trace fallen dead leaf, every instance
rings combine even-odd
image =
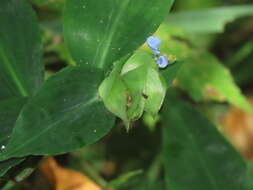
[[[58,165],[58,164],[53,157],[48,157],[50,158],[45,159],[41,165],[40,170],[47,179],[51,185],[52,185],[55,190],[102,190],[99,186],[86,176],[78,172],[68,169],[62,167]]]
[[[225,135],[230,139],[232,143],[245,158],[245,159],[249,160],[253,158],[253,115],[249,114],[238,108],[234,107],[232,107],[229,111],[229,112],[225,114],[223,121],[224,131]],[[253,107],[253,100],[249,101]]]

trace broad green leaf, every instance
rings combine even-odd
[[[236,18],[253,14],[253,5],[241,5],[237,6],[232,6],[216,8],[208,9],[197,11],[182,12],[171,14],[168,16],[167,21],[171,25],[179,27],[185,30],[186,31],[193,33],[216,33],[221,32],[225,29],[224,28],[227,23],[232,21]]]
[[[177,1],[175,2],[175,6],[177,11],[186,10],[192,10],[208,8],[213,7],[219,5],[224,1],[222,0],[207,0],[203,1],[195,0],[185,0],[183,1]]]
[[[35,15],[32,9],[26,0],[1,0],[0,5],[0,86],[1,90],[0,93],[0,100],[8,98],[32,95],[40,88],[43,80],[43,65],[41,61],[41,43],[39,33],[39,29]]]
[[[0,143],[0,147],[3,146],[5,146],[9,139],[18,116],[22,108],[26,101],[26,98],[22,98],[13,98],[2,101],[0,101]]]
[[[229,70],[225,67],[211,54],[207,52],[201,52],[196,55],[188,59],[180,71],[178,75],[178,85],[183,88],[187,90],[187,91],[192,97],[196,101],[204,100],[207,99],[211,99],[222,102],[226,101],[245,110],[245,111],[252,112],[252,109],[246,99],[241,92],[239,88],[234,82],[233,78]]]
[[[114,118],[105,108],[102,101],[99,99],[97,90],[102,80],[102,72],[97,69],[92,69],[86,66],[78,66],[76,67],[68,67],[48,79],[43,86],[38,92],[24,107],[17,121],[10,140],[5,149],[0,156],[0,159],[3,160],[14,157],[21,157],[27,155],[61,154],[86,145],[93,143],[108,133],[112,127],[114,122]]]
[[[187,189],[188,190],[240,190],[244,190],[247,170],[246,165],[240,156],[218,131],[215,126],[189,104],[178,97],[179,95],[172,90],[168,90],[162,114],[163,136],[164,152],[165,176],[168,189],[179,190]]]
[[[0,102],[0,152],[2,152],[5,148],[10,138],[11,133],[16,121],[19,114],[22,108],[26,101],[26,99],[24,98],[12,98]],[[4,175],[10,168],[20,163],[24,159],[12,159],[6,161],[0,162],[0,177]]]
[[[158,27],[161,22],[172,6],[173,0],[137,0],[107,0],[106,2],[102,2],[93,0],[67,0],[64,16],[64,30],[65,40],[72,55],[77,64],[86,64],[91,65],[94,67],[108,69],[112,64],[115,61],[136,49],[145,42],[146,38],[152,34]]]

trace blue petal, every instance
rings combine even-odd
[[[152,36],[151,35],[148,39],[147,37],[147,41],[146,41],[148,45],[153,51],[155,55],[160,54],[160,51],[158,49],[160,45],[161,41],[159,38]]]
[[[157,63],[160,69],[161,68],[165,68],[169,65],[169,61],[167,56],[159,56],[158,60],[157,58]]]

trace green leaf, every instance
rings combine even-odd
[[[194,10],[208,8],[216,6],[218,6],[223,3],[223,0],[207,0],[203,1],[195,0],[187,0],[185,1],[177,1],[175,2],[175,6],[177,11],[190,10]]]
[[[1,88],[0,95],[0,100],[8,98],[32,95],[41,87],[43,80],[43,65],[41,59],[42,48],[39,33],[39,29],[35,15],[31,7],[26,0],[1,0],[0,5],[0,84]]]
[[[187,91],[192,97],[196,101],[204,100],[207,99],[211,99],[222,102],[226,101],[245,110],[245,111],[252,112],[252,108],[245,98],[241,92],[239,88],[235,83],[231,74],[229,70],[225,67],[211,54],[207,52],[201,52],[196,55],[198,56],[193,56],[185,61],[186,62],[180,71],[178,75],[178,85],[183,88],[187,90]]]
[[[246,183],[247,190],[251,190],[253,187],[253,164],[252,160],[247,163],[248,167],[248,169]]]
[[[177,76],[180,71],[180,70],[184,64],[184,62],[182,61],[177,61],[171,65],[167,66],[169,67],[167,68],[166,69],[161,71],[162,74],[165,79],[165,81],[167,85],[167,86],[171,86],[174,79],[176,79]]]
[[[90,0],[68,0],[66,4],[64,20],[64,30],[65,40],[72,55],[77,64],[86,64],[91,65],[94,67],[108,69],[112,64],[115,61],[136,49],[145,42],[146,38],[152,34],[158,27],[161,22],[172,6],[173,0],[157,0],[153,1],[139,0],[108,0],[105,2]]]
[[[80,66],[76,67],[68,67],[50,78],[39,91],[24,107],[17,121],[10,140],[2,154],[0,156],[0,160],[3,160],[14,157],[21,157],[27,155],[61,154],[86,145],[93,143],[108,133],[112,127],[114,122],[114,118],[105,108],[102,101],[99,99],[97,90],[102,79],[103,73],[97,69],[92,69],[86,66]]]
[[[253,14],[253,5],[241,5],[237,6],[232,6],[217,8],[208,9],[197,11],[182,12],[171,14],[169,16],[166,22],[174,26],[179,27],[185,30],[186,31],[193,33],[216,33],[221,32],[225,29],[224,28],[227,23],[232,21],[236,18]]]
[[[160,38],[162,42],[159,48],[162,54],[164,54],[168,56],[169,57],[172,55],[176,56],[177,60],[181,61],[189,57],[190,56],[192,56],[192,52],[193,50],[191,46],[191,44],[188,39],[189,37],[190,36],[180,29],[173,27],[166,23],[162,23],[159,28],[154,35]]]
[[[26,101],[26,98],[22,98],[13,98],[2,101],[0,101],[0,124],[1,128],[0,133],[0,147],[3,146],[5,146],[9,139],[18,116],[22,108]]]
[[[215,126],[189,104],[186,103],[178,97],[179,95],[172,90],[168,90],[162,115],[163,133],[164,152],[165,174],[168,189],[179,190],[187,189],[188,190],[239,190],[243,190],[244,188],[247,170],[246,165],[240,156],[234,149],[217,130]]]
[[[19,114],[22,108],[26,101],[26,98],[12,98],[0,102],[0,129],[1,127],[0,134],[0,152],[4,150],[10,138],[11,133],[16,121]],[[0,162],[0,177],[4,175],[10,168],[20,163],[24,159],[12,159],[6,161]]]

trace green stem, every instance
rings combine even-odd
[[[151,164],[151,165],[148,170],[147,175],[148,178],[151,183],[157,180],[159,177],[162,167],[163,163],[162,162],[162,154],[160,153],[158,153]]]
[[[232,68],[234,67],[251,54],[253,50],[253,41],[250,41],[243,45],[243,47],[238,50],[233,56],[229,58],[226,62],[227,65]]]
[[[102,187],[103,189],[108,186],[108,182],[101,177],[100,175],[89,163],[85,162],[81,162],[80,164],[81,168],[85,173],[86,174],[94,180],[95,182],[96,183]]]

